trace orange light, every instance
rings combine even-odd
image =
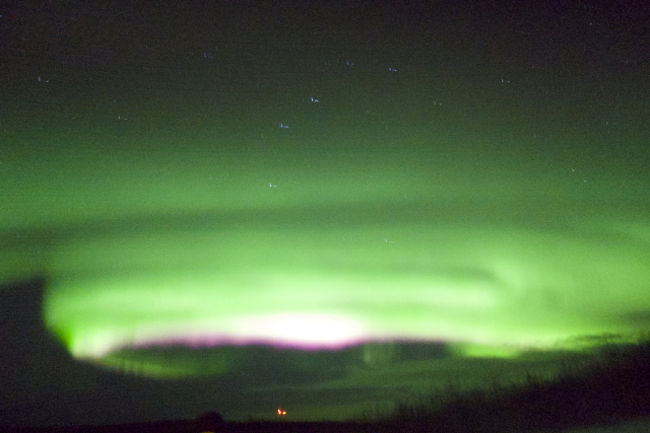
[[[282,408],[278,408],[277,411],[276,410],[278,416],[282,416],[287,414],[287,412],[286,411],[281,409]]]

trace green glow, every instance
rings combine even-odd
[[[0,279],[8,282],[34,274],[48,277],[44,308],[45,323],[75,357],[155,376],[197,375],[197,369],[184,362],[159,363],[124,353],[169,345],[204,346],[258,343],[309,349],[336,348],[359,343],[405,340],[454,342],[463,356],[512,356],[526,349],[552,348],[575,337],[608,333],[629,335],[640,331],[637,316],[650,307],[650,225],[644,212],[647,192],[637,174],[615,168],[586,184],[571,177],[567,161],[553,161],[560,169],[548,173],[544,166],[517,156],[495,156],[481,149],[480,139],[457,149],[441,137],[431,136],[409,144],[408,153],[385,144],[360,143],[353,159],[344,145],[323,144],[273,151],[255,146],[252,158],[235,147],[209,154],[210,143],[188,145],[181,153],[162,143],[159,152],[146,158],[126,147],[110,152],[100,149],[77,156],[45,150],[13,155],[6,171],[17,197],[27,197],[0,211],[8,246],[1,250]],[[38,175],[26,176],[21,167],[32,162],[42,168]],[[367,352],[368,362],[381,364],[391,357]],[[231,370],[233,362],[227,355],[214,374]],[[103,163],[86,169],[96,157]]]
[[[521,354],[522,352],[521,348],[509,347],[505,345],[497,346],[490,346],[468,343],[470,344],[455,344],[450,347],[450,352],[459,357],[481,358],[485,357],[492,358],[514,358]]]
[[[347,226],[332,212],[300,220],[297,226],[279,226],[260,217],[232,228],[165,230],[82,238],[62,244],[51,262],[53,279],[45,304],[46,324],[63,339],[76,357],[100,357],[130,345],[179,343],[211,346],[214,336],[299,346],[311,343],[334,346],[365,341],[402,340],[440,340],[470,343],[461,350],[465,355],[476,355],[476,345],[493,346],[492,356],[520,348],[553,347],[559,341],[577,335],[636,332],[637,328],[621,319],[622,314],[650,304],[648,254],[648,245],[633,237],[629,242],[604,229],[597,237],[579,230],[539,231],[520,225],[500,225],[493,222],[436,222],[436,213],[428,209],[392,209],[391,218],[376,217],[370,222]],[[428,224],[408,220],[412,212]],[[384,241],[383,233],[390,233],[390,242]],[[620,287],[626,287],[626,296],[620,296]]]
[[[225,373],[241,358],[240,354],[230,350],[220,350],[214,349],[215,353],[205,352],[199,357],[190,349],[183,350],[143,348],[136,350],[127,350],[117,351],[103,357],[97,361],[103,367],[120,372],[138,375],[143,375],[160,378],[175,378],[212,376]]]
[[[563,2],[555,7],[495,7],[489,2],[363,2],[194,2],[147,8],[145,3],[54,2],[31,8],[29,1],[0,3],[0,340],[0,424],[28,429],[51,425],[117,425],[139,421],[195,419],[199,413],[216,410],[227,420],[277,419],[276,408],[287,409],[286,421],[331,420],[397,413],[399,403],[441,402],[469,389],[506,390],[509,385],[556,378],[614,360],[618,349],[650,337],[650,115],[646,21],[637,7],[604,7],[603,2]]]

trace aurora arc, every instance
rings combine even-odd
[[[27,247],[3,250],[23,267],[2,268],[5,281],[32,273],[48,275],[43,317],[48,328],[63,341],[74,357],[113,366],[120,351],[163,346],[213,347],[258,344],[306,350],[333,349],[373,342],[408,341],[451,341],[471,352],[477,345],[498,351],[555,347],[576,337],[608,333],[633,336],[639,331],[638,315],[650,305],[649,227],[637,203],[641,190],[627,190],[627,197],[603,179],[596,195],[567,176],[553,179],[519,175],[511,162],[502,161],[499,175],[437,163],[436,170],[426,163],[434,157],[426,152],[404,156],[385,151],[378,158],[333,172],[331,161],[343,156],[340,148],[333,148],[327,161],[307,156],[309,170],[294,169],[277,155],[270,162],[267,155],[237,166],[237,157],[197,162],[190,174],[183,169],[160,180],[152,163],[130,159],[138,174],[125,174],[116,190],[106,187],[103,195],[84,191],[81,167],[61,178],[59,186],[69,185],[66,202],[30,213],[28,208],[49,200],[46,176],[21,183],[22,190],[43,191],[13,208],[44,219],[18,223],[19,213],[4,212],[5,222],[31,239]],[[44,170],[64,165],[64,157],[52,154]],[[215,175],[219,186],[196,187]],[[277,188],[269,189],[266,180],[279,178]],[[165,375],[165,367],[160,365],[152,375]],[[514,187],[507,175],[518,175]],[[110,209],[113,214],[100,216],[102,209]],[[120,170],[108,164],[106,173]],[[16,164],[15,181],[22,175]],[[43,252],[34,260],[34,249]]]

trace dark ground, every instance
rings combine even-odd
[[[0,427],[1,433],[118,433],[192,433],[196,432],[269,433],[319,433],[411,432],[450,433],[556,432],[589,427],[605,426],[650,417],[650,341],[645,341],[635,345],[605,347],[595,363],[583,371],[567,368],[564,373],[548,383],[531,376],[526,384],[452,396],[442,403],[437,396],[419,403],[399,405],[394,415],[388,414],[384,420],[361,422],[282,422],[278,421],[224,422],[219,414],[210,411],[194,420],[177,420],[104,426],[88,426],[21,428]]]

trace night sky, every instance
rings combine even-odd
[[[109,423],[193,417],[209,409],[221,412],[227,420],[272,419],[280,406],[291,420],[344,419],[387,412],[394,403],[449,388],[466,389],[520,380],[528,372],[550,376],[600,343],[634,341],[650,331],[650,10],[645,1],[402,1],[268,1],[106,2],[0,1],[0,422],[24,425]]]

